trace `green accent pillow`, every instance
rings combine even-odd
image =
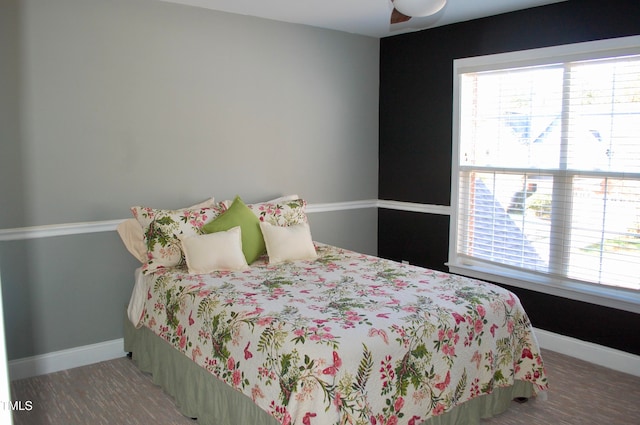
[[[260,221],[258,217],[246,206],[238,195],[228,209],[215,219],[201,228],[204,233],[211,233],[229,230],[239,225],[241,229],[242,250],[248,264],[250,264],[260,257],[265,252],[266,248],[262,233],[259,225]]]

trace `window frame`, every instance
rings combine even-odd
[[[640,54],[640,36],[625,37],[541,48],[482,56],[456,59],[453,64],[453,107],[452,140],[451,208],[449,240],[449,258],[446,264],[450,272],[507,285],[628,311],[640,314],[640,291],[599,284],[595,284],[528,271],[473,260],[457,252],[458,236],[458,216],[461,206],[459,202],[459,191],[461,170],[460,163],[460,123],[461,75],[465,73],[511,68],[546,65],[563,62],[596,59],[635,54]]]

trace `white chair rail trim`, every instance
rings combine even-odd
[[[115,231],[117,226],[125,219],[83,222],[34,226],[15,228],[0,229],[0,242],[71,235]],[[371,199],[339,202],[308,204],[306,210],[309,214],[357,209],[382,208],[427,213],[450,215],[450,206],[432,205],[397,201]]]

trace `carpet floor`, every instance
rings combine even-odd
[[[197,425],[197,421],[182,416],[175,407],[173,399],[152,383],[150,375],[140,372],[129,358],[125,357],[109,361],[11,382],[12,401],[31,401],[32,410],[14,411],[14,425],[83,425],[87,424],[168,425]],[[513,401],[509,410],[502,414],[482,421],[481,425],[603,425],[640,425],[640,377],[626,374],[543,349],[543,354],[550,384],[547,400],[533,399],[521,405]]]

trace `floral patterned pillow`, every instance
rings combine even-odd
[[[147,250],[147,258],[142,267],[143,274],[150,273],[162,268],[171,267],[186,264],[181,244],[181,239],[188,236],[200,235],[202,226],[211,221],[223,212],[225,208],[221,204],[216,206],[175,210],[164,210],[138,206],[130,209],[142,227],[144,235],[144,240]]]
[[[296,224],[307,223],[308,221],[305,211],[306,207],[306,201],[302,199],[298,199],[282,202],[269,202],[253,204],[247,206],[257,215],[261,222],[266,222],[273,225],[280,226],[288,226]]]
[[[308,221],[305,211],[306,207],[306,201],[302,199],[297,199],[289,200],[285,199],[281,201],[277,199],[276,200],[259,203],[247,204],[247,207],[263,222],[278,226],[287,226],[296,224],[307,223]]]

